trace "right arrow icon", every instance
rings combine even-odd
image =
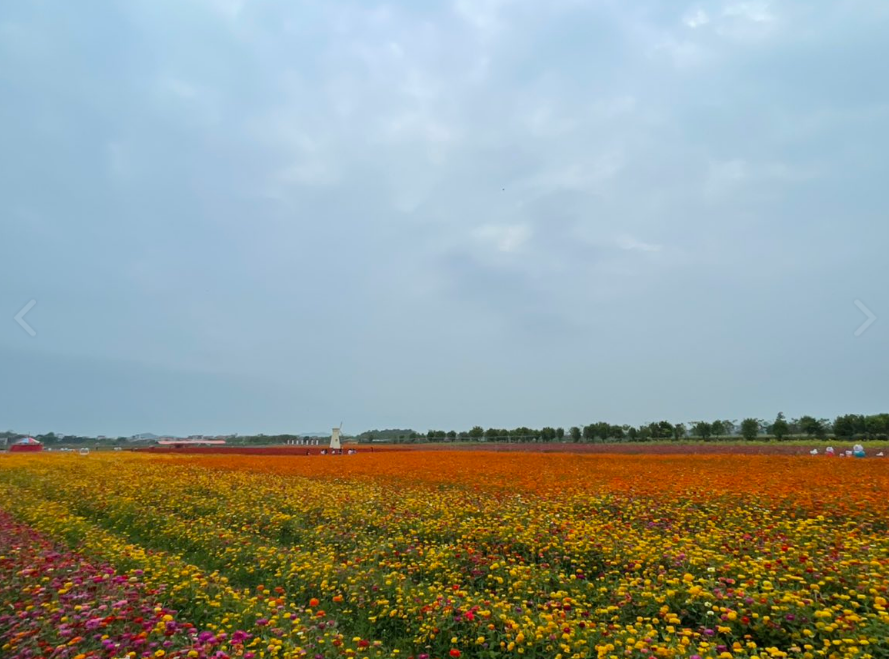
[[[866,316],[866,319],[858,328],[853,335],[857,337],[860,336],[877,320],[877,316],[860,300],[856,299],[854,302],[855,306]]]

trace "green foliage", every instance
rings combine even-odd
[[[711,423],[704,421],[697,421],[692,424],[691,429],[692,435],[706,441],[713,435],[713,429]]]
[[[469,431],[448,431],[432,429],[422,434],[410,429],[366,430],[355,437],[360,441],[384,440],[393,442],[406,441],[444,442],[449,441],[474,441],[551,442],[680,441],[690,436],[707,442],[739,433],[744,440],[752,441],[763,435],[770,435],[780,441],[796,438],[804,434],[808,438],[821,440],[831,436],[845,440],[872,440],[889,438],[889,413],[868,415],[850,414],[838,416],[833,422],[807,415],[789,421],[780,412],[772,423],[749,417],[739,423],[730,420],[698,421],[688,425],[681,423],[674,424],[665,420],[635,426],[610,424],[602,421],[568,428],[547,426],[539,430],[523,426],[510,430],[475,426]],[[48,432],[34,437],[48,447],[70,445],[100,445],[129,444],[126,438],[73,436]],[[283,444],[302,437],[291,434],[267,435],[260,434],[235,437],[229,444],[251,445]],[[27,435],[10,430],[0,433],[0,447],[4,442],[11,443]]]
[[[379,430],[376,429],[363,432],[356,436],[358,440],[387,439],[396,439],[400,437],[408,437],[415,436],[416,432],[411,429],[387,429]]]
[[[811,437],[823,438],[826,433],[823,422],[811,416],[803,416],[797,421],[800,431]]]
[[[789,434],[790,430],[788,422],[787,422],[783,413],[779,412],[774,422],[770,427],[770,432],[777,440],[781,441]]]
[[[759,434],[760,426],[759,420],[752,418],[746,418],[741,423],[741,436],[746,440],[751,441],[757,438]]]

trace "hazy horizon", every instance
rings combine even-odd
[[[350,433],[375,428],[456,429],[654,421],[884,412],[889,408],[889,262],[884,253],[889,240],[889,89],[881,84],[889,57],[889,5],[883,0],[662,2],[463,0],[422,4],[216,0],[135,0],[86,5],[57,1],[0,5],[0,255],[0,429],[96,435],[302,432],[343,424]],[[857,300],[877,318],[862,331],[867,318]]]

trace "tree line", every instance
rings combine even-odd
[[[661,421],[635,426],[598,422],[566,429],[562,427],[546,427],[538,429],[523,427],[511,429],[474,427],[467,431],[430,430],[424,434],[411,429],[368,430],[354,437],[360,442],[386,441],[393,442],[513,441],[518,442],[613,442],[680,441],[690,439],[707,441],[772,439],[779,441],[795,438],[861,440],[889,439],[889,413],[868,415],[854,414],[840,415],[833,420],[805,416],[788,420],[783,413],[779,413],[772,421],[755,418],[736,420],[695,421],[675,423]],[[45,445],[80,444],[118,445],[131,443],[128,438],[116,437],[59,436],[52,432],[34,436]],[[265,435],[260,434],[229,438],[228,444],[280,444],[308,438],[293,434]],[[0,433],[0,444],[11,443],[25,435],[10,430]]]
[[[358,436],[362,440],[377,440],[445,442],[450,441],[507,441],[562,442],[677,441],[692,439],[715,441],[722,439],[772,439],[779,441],[795,438],[825,439],[831,437],[842,439],[871,440],[889,438],[889,413],[870,415],[850,414],[838,416],[835,420],[805,416],[788,420],[783,413],[779,413],[772,421],[755,418],[736,420],[695,421],[675,423],[661,421],[635,426],[598,422],[566,429],[559,427],[546,427],[538,429],[523,427],[512,429],[474,427],[467,431],[455,431],[431,430],[425,433],[402,429],[390,435],[387,431],[368,431]]]

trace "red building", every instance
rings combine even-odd
[[[9,447],[9,452],[39,452],[43,450],[43,445],[32,437],[27,437],[17,441]]]

